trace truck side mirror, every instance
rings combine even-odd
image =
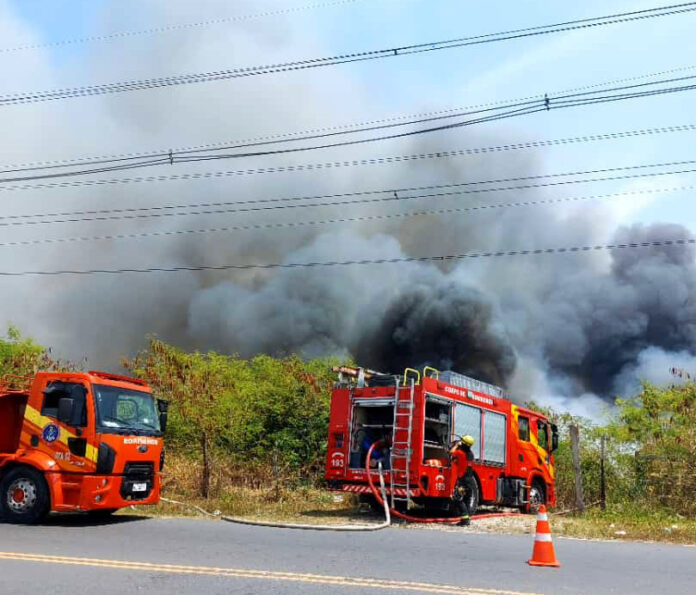
[[[75,409],[75,402],[74,398],[64,397],[59,399],[58,405],[57,418],[59,422],[69,425],[73,425]]]
[[[168,419],[168,413],[169,401],[161,400],[157,399],[157,405],[159,416],[160,428],[162,432],[165,432],[166,430]]]
[[[559,443],[559,439],[558,428],[556,424],[551,424],[552,437],[551,442],[551,452],[552,452],[558,449]]]

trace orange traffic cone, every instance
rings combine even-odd
[[[531,566],[542,566],[559,567],[560,564],[556,558],[551,536],[546,507],[541,505],[538,512],[537,521],[535,542],[532,557],[528,562]]]

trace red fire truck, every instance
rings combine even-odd
[[[372,456],[370,473],[376,474],[375,466],[381,463],[392,507],[408,507],[414,502],[432,510],[449,510],[459,478],[455,477],[449,454],[451,443],[466,435],[474,437],[472,473],[467,474],[466,498],[471,515],[481,503],[517,507],[525,511],[534,511],[542,504],[555,505],[554,461],[552,453],[558,445],[557,428],[542,414],[513,404],[502,389],[460,374],[425,368],[423,372],[408,368],[402,376],[386,375],[358,368],[343,367],[334,369],[339,373],[339,380],[332,391],[329,435],[325,477],[333,489],[363,494],[369,499],[371,492],[367,479],[366,458],[371,445],[378,442],[381,447],[375,450]]]
[[[41,372],[32,377],[3,377],[0,383],[0,517],[7,521],[26,524],[38,522],[50,511],[88,511],[94,514],[107,515],[124,506],[158,503],[160,496],[160,476],[164,461],[162,438],[167,418],[167,402],[154,400],[150,387],[141,380],[104,372]]]

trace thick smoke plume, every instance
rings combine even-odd
[[[425,364],[454,369],[508,387],[519,401],[528,398],[596,412],[598,403],[635,390],[640,377],[663,382],[666,368],[673,365],[696,370],[696,270],[691,246],[669,246],[571,254],[476,259],[447,264],[417,263],[175,274],[3,279],[2,316],[66,358],[88,357],[90,365],[116,368],[119,360],[145,346],[145,333],[154,333],[187,349],[218,349],[226,353],[353,357],[361,365],[393,372]],[[3,230],[7,241],[36,237],[59,238],[157,230],[173,232],[231,225],[261,226],[250,232],[171,235],[164,238],[65,243],[55,249],[31,247],[0,251],[0,270],[25,270],[214,265],[233,263],[308,262],[395,258],[692,237],[685,227],[665,224],[620,227],[622,217],[606,203],[486,209],[464,214],[394,217],[418,210],[553,199],[570,194],[568,189],[528,188],[458,196],[317,208],[291,208],[241,214],[102,221]],[[191,145],[306,129],[393,114],[393,104],[381,104],[351,69],[336,68],[204,85],[14,108],[0,113],[0,127],[9,141],[0,148],[3,163],[104,152]],[[548,173],[540,153],[524,151],[353,168],[336,167],[284,174],[239,176],[192,182],[116,185],[2,195],[7,214],[241,201],[486,180]],[[322,28],[294,19],[280,22],[246,21],[230,30],[184,31],[158,39],[159,52],[137,51],[148,40],[131,39],[128,52],[95,45],[86,79],[98,82],[214,69],[284,61],[289,56],[326,56],[336,51],[306,33]],[[269,159],[262,166],[433,152],[454,148],[498,145],[525,138],[513,129],[477,129],[344,151]],[[29,68],[4,61],[12,86],[3,92],[65,86],[72,81],[56,70],[50,57],[35,53]],[[194,3],[153,1],[144,16],[133,4],[133,22],[188,22],[205,12],[222,15],[229,3],[207,0]],[[10,13],[5,1],[0,0],[0,25],[8,46],[36,41]],[[267,229],[263,225],[351,218],[375,216],[369,221]],[[188,167],[186,172],[257,167],[258,161]],[[132,29],[111,10],[104,30]],[[247,2],[237,8],[240,13],[261,12],[273,2]],[[623,190],[623,186],[593,187],[591,192]],[[169,166],[147,173],[170,174]],[[432,109],[425,102],[413,111]]]
[[[427,364],[440,369],[452,369],[498,384],[505,384],[515,366],[514,350],[501,327],[494,318],[493,307],[489,299],[477,290],[449,281],[432,284],[421,284],[405,288],[387,307],[379,323],[361,337],[354,352],[358,361],[373,362],[378,369],[399,370],[409,364],[421,366]]]
[[[693,246],[640,248],[638,249],[615,249],[611,255],[611,268],[606,274],[600,275],[589,273],[579,274],[554,288],[546,300],[543,346],[545,356],[551,369],[573,380],[585,390],[606,396],[617,389],[616,379],[627,367],[636,366],[640,355],[655,347],[669,352],[694,351],[696,347],[696,275]],[[691,234],[681,226],[672,224],[654,224],[647,227],[637,226],[619,229],[614,240],[618,243],[637,243],[664,238],[691,238]]]

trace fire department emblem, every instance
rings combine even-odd
[[[56,441],[59,437],[60,431],[57,425],[51,423],[44,427],[42,434],[44,441],[48,443],[52,443]]]

